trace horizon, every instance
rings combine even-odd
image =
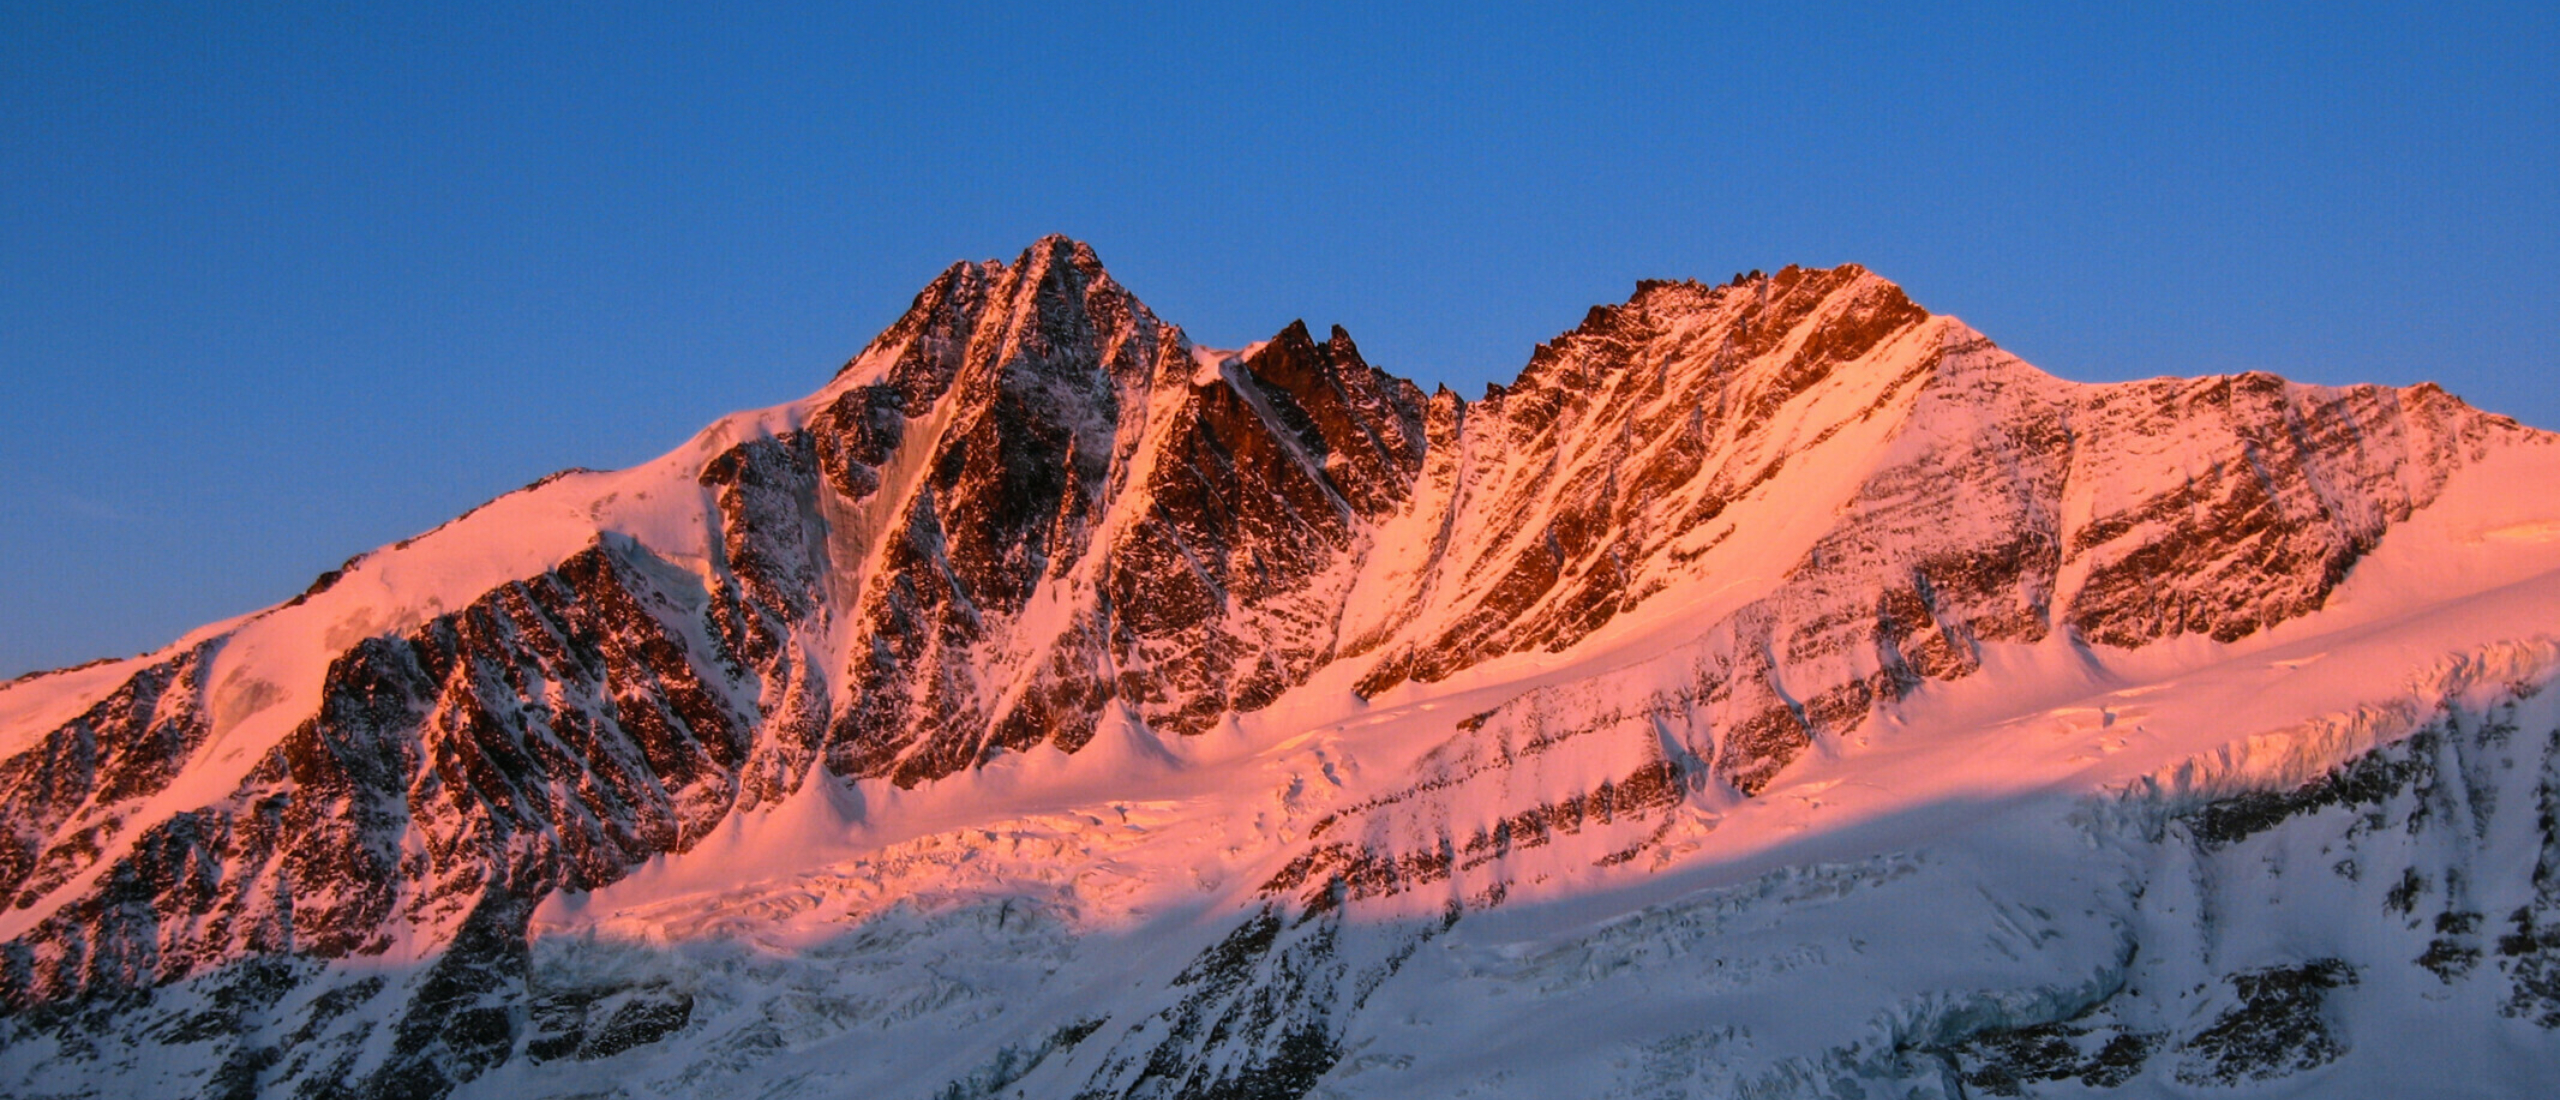
[[[2560,88],[2547,78],[2560,12],[2517,4],[2409,14],[2370,7],[2070,15],[1969,5],[1948,16],[1627,10],[1587,16],[1499,9],[1234,15],[1131,8],[1093,16],[966,7],[922,15],[747,9],[717,23],[658,9],[607,20],[492,7],[451,14],[26,5],[7,13],[0,97],[17,120],[0,177],[10,250],[0,324],[0,568],[18,596],[0,603],[0,678],[161,647],[192,628],[286,600],[314,575],[562,468],[625,468],[671,448],[720,416],[813,392],[944,267],[1060,233],[1091,243],[1121,282],[1202,346],[1243,347],[1296,319],[1344,327],[1382,370],[1469,396],[1518,372],[1532,348],[1647,278],[1722,280],[1728,271],[1858,263],[2047,372],[2082,383],[2265,370],[2309,384],[2436,382],[2481,410],[2560,428],[2560,311]]]
[[[727,419],[794,404],[822,391],[869,347],[871,340],[882,334],[914,304],[912,300],[905,309],[800,396],[773,404],[728,410],[654,452],[628,463],[609,467],[571,465],[545,471],[521,485],[508,487],[395,539],[351,551],[344,560],[321,571],[331,574],[374,552],[430,534],[501,499],[544,485],[562,476],[577,473],[612,473],[636,468],[685,448],[688,443]],[[0,672],[0,685],[142,656],[165,649],[183,637],[202,632],[206,628],[284,605],[303,589],[298,587],[235,615],[193,624],[159,643],[132,653],[99,654],[63,664]],[[1638,279],[1626,297],[1592,304],[1586,308],[1594,310],[1630,303],[1650,284],[1683,282],[1714,289],[1765,276],[1775,278],[1787,270],[1830,271],[1852,266],[1908,295],[1910,289],[1888,276],[1853,260],[1826,266],[1791,264],[1766,271],[1756,268],[1730,274],[1724,282],[1692,277],[1669,277]],[[1040,235],[1010,257],[998,256],[954,261],[927,278],[913,298],[920,298],[923,288],[954,267],[975,264],[997,264],[1011,269],[1028,257],[1031,250],[1054,239],[1089,249],[1104,271],[1111,271],[1110,261],[1091,243],[1060,232]],[[1159,320],[1182,332],[1195,348],[1246,354],[1292,327],[1319,328],[1302,317],[1292,318],[1268,335],[1228,345],[1207,344],[1191,337],[1178,320],[1157,315]],[[1524,353],[1511,375],[1485,379],[1479,393],[1470,394],[1448,387],[1463,405],[1494,399],[1496,392],[1515,389],[1531,362],[1530,353]],[[2067,377],[2021,357],[2016,361],[2028,368],[2075,385],[2119,385],[2166,378],[2188,379],[2229,376],[2247,371],[2194,375],[2167,375],[2094,381]],[[1397,371],[1392,365],[1371,361],[1371,365],[1389,375],[1417,385],[1427,392],[1448,382],[1416,378]],[[1971,326],[1959,316],[1931,309],[1917,298],[1909,299],[1926,313]],[[2497,410],[2484,408],[2448,390],[2456,400],[2493,416],[2517,419]],[[1142,289],[1121,283],[1137,301],[1155,312]],[[1579,324],[1560,330],[1533,347],[1544,347],[1547,343],[1578,330]],[[2407,389],[2438,385],[2431,380],[2423,379],[2394,389]],[[1340,325],[1331,326],[1342,329],[1358,346],[1360,334]],[[2311,385],[2332,385],[2285,377],[2287,383]],[[2008,350],[1993,333],[1979,333],[2004,350]],[[2560,434],[2534,424],[2524,427],[2546,434]],[[2346,382],[2333,385],[2348,387],[2378,383]],[[1115,271],[1110,278],[1120,283]],[[1362,350],[1364,360],[1371,358]]]

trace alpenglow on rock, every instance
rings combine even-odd
[[[1243,350],[1205,349],[1153,314],[1080,243],[1048,237],[1010,263],[956,264],[811,398],[725,419],[643,467],[561,473],[330,573],[297,598],[138,657],[21,678],[0,691],[0,1095],[358,1097],[578,1095],[935,1097],[2381,1095],[2441,1091],[2456,1059],[2487,1096],[2560,1092],[2560,603],[2560,446],[2432,387],[2310,387],[2259,374],[2087,386],[2043,374],[1862,268],[1788,269],[1719,286],[1652,281],[1536,350],[1516,381],[1474,400],[1422,390],[1300,323]]]

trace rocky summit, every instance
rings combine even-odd
[[[1472,400],[1380,370],[1340,327],[1212,350],[1156,316],[1081,243],[1052,236],[1010,261],[955,264],[812,397],[724,419],[646,466],[560,473],[324,575],[299,596],[139,657],[26,676],[0,688],[0,1094],[24,1097],[1772,1097],[2560,1094],[2560,691],[2560,444],[2430,386],[2324,388],[2253,374],[2087,385],[2048,376],[1859,266],[1642,284],[1534,351],[1515,381]]]

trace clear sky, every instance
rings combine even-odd
[[[1381,366],[1470,393],[1515,373],[1531,346],[1647,277],[1723,278],[1740,269],[1860,261],[2053,373],[2086,381],[2266,368],[2304,381],[2438,381],[2485,408],[2560,426],[2560,4],[2026,5],[2010,8],[1771,5],[1116,5],[561,5],[79,4],[0,4],[0,675],[159,646],[187,628],[291,596],[317,572],[566,465],[624,466],[663,451],[724,411],[785,401],[815,388],[951,260],[1006,256],[1053,230],[1089,240],[1126,285],[1204,344],[1242,345],[1299,318],[1346,325]]]

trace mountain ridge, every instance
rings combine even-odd
[[[1065,777],[1086,751],[1183,770],[1349,714],[1412,715],[1460,700],[1404,783],[1368,779],[1369,799],[1319,808],[1302,786],[1275,803],[1291,826],[1239,844],[1287,861],[1250,895],[1308,918],[1442,889],[1495,908],[1547,848],[1592,852],[1600,867],[1674,866],[1684,821],[1762,798],[1801,761],[1836,761],[2021,650],[2075,652],[2091,664],[2245,643],[2322,612],[2366,557],[2473,468],[2549,451],[2553,440],[2427,388],[2310,387],[2259,374],[2088,385],[2044,375],[1862,268],[1789,269],[1720,286],[1654,280],[1535,350],[1515,381],[1472,403],[1374,368],[1338,326],[1320,343],[1301,321],[1241,353],[1198,348],[1115,281],[1085,244],[1051,236],[1007,263],[954,264],[809,399],[725,418],[661,459],[622,472],[565,471],[346,565],[288,603],[205,629],[152,657],[1,687],[0,1001],[19,1014],[153,989],[261,960],[412,960],[424,969],[386,1020],[396,1042],[339,1051],[376,1092],[415,1078],[460,1085],[532,1049],[521,993],[537,914],[820,795],[855,807],[843,828],[1048,768]]]

